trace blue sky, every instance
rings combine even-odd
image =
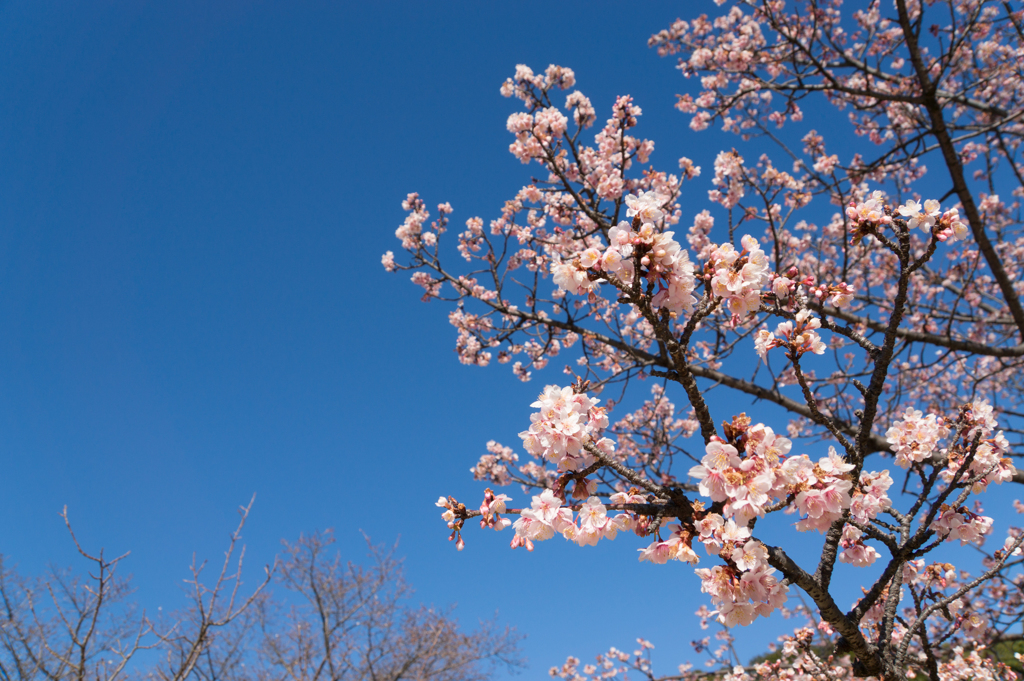
[[[220,556],[238,505],[258,494],[246,537],[251,568],[271,561],[281,539],[333,526],[346,556],[363,554],[360,529],[381,543],[397,539],[420,599],[438,604],[457,602],[465,623],[494,613],[526,634],[532,677],[573,653],[586,659],[614,644],[631,651],[636,635],[653,640],[662,670],[684,660],[689,640],[702,636],[691,613],[705,600],[688,567],[637,565],[635,538],[585,550],[550,541],[531,555],[506,548],[510,536],[469,532],[467,550],[457,555],[432,504],[440,493],[477,500],[481,489],[466,472],[492,437],[514,446],[543,382],[562,380],[557,365],[523,386],[503,367],[472,369],[458,364],[445,308],[423,303],[405,276],[384,274],[379,255],[398,246],[393,236],[406,192],[419,191],[431,205],[450,200],[458,224],[471,215],[491,216],[530,176],[509,153],[504,123],[516,104],[499,96],[497,88],[517,63],[569,65],[603,117],[617,94],[631,93],[644,110],[640,133],[657,141],[654,163],[668,169],[685,153],[708,170],[716,152],[738,140],[694,133],[671,104],[685,85],[671,62],[646,49],[647,36],[706,3],[641,3],[328,3],[242,2],[6,3],[0,8],[0,443],[5,463],[0,498],[0,550],[29,573],[76,558],[57,513],[66,505],[83,544],[131,554],[138,600],[149,609],[176,607],[191,555]],[[770,638],[763,625],[745,649],[752,655]]]

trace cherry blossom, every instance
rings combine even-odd
[[[942,418],[932,414],[925,416],[920,411],[909,407],[903,415],[903,420],[897,422],[886,432],[886,436],[891,445],[891,449],[896,453],[896,464],[904,468],[908,467],[913,463],[925,461],[937,450],[938,443],[949,434],[949,429],[945,427]]]
[[[940,210],[939,202],[932,199],[929,199],[924,202],[924,206],[913,200],[908,200],[905,205],[899,207],[898,211],[901,216],[908,218],[907,222],[910,229],[919,228],[929,233],[936,223]]]

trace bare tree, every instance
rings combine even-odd
[[[486,678],[496,665],[520,666],[517,634],[488,622],[472,633],[462,631],[450,611],[413,605],[412,592],[393,550],[371,545],[367,565],[345,562],[332,549],[331,532],[314,534],[284,545],[284,559],[265,568],[265,575],[255,587],[247,590],[241,578],[245,552],[240,538],[252,504],[239,508],[240,521],[230,538],[223,562],[211,584],[203,582],[205,563],[194,558],[187,583],[188,607],[162,621],[154,621],[131,601],[130,581],[116,572],[127,553],[112,559],[86,551],[76,539],[65,511],[63,516],[78,553],[89,563],[84,576],[58,568],[39,578],[23,577],[0,561],[0,681],[113,681],[142,678],[158,681],[332,681],[349,680],[476,681]],[[139,652],[149,650],[161,652],[154,665],[140,659]],[[275,598],[267,589],[275,572],[281,593]]]
[[[242,531],[253,501],[239,509],[240,523],[232,534],[221,572],[211,586],[200,581],[203,565],[194,560],[190,585],[191,606],[169,626],[161,627],[130,601],[130,581],[116,573],[128,553],[108,560],[102,550],[95,554],[84,549],[75,536],[65,509],[62,515],[78,554],[89,563],[84,577],[68,570],[52,569],[46,577],[28,578],[19,575],[0,561],[0,597],[4,609],[0,615],[0,680],[5,681],[112,681],[138,675],[137,665],[130,664],[140,651],[158,648],[166,650],[166,662],[149,675],[159,678],[183,679],[189,676],[204,650],[210,645],[215,630],[224,628],[249,611],[271,579],[272,568],[268,567],[263,581],[247,596],[240,595],[243,548],[237,548]]]
[[[403,679],[449,681],[472,681],[485,678],[495,665],[520,666],[517,635],[511,630],[497,628],[493,622],[483,623],[477,632],[463,633],[449,611],[408,605],[412,590],[403,577],[401,561],[395,558],[393,549],[370,545],[370,563],[366,566],[342,561],[340,555],[329,550],[334,540],[328,531],[301,538],[293,544],[286,543],[278,579],[292,597],[293,604],[265,601],[260,611],[259,681],[332,681],[351,680],[396,681]]]
[[[246,547],[239,547],[242,531],[255,498],[247,506],[240,509],[240,522],[230,539],[228,548],[216,580],[211,588],[202,582],[202,574],[206,565],[193,557],[190,577],[187,581],[191,604],[170,628],[157,634],[166,656],[164,663],[151,673],[162,681],[181,681],[194,675],[203,678],[195,669],[202,662],[208,670],[212,657],[209,649],[216,644],[225,650],[219,656],[227,655],[228,661],[236,662],[233,651],[241,652],[242,639],[239,634],[225,631],[223,636],[217,635],[237,621],[240,625],[245,625],[250,621],[248,617],[253,605],[261,600],[265,587],[269,584],[277,563],[265,568],[265,579],[247,596],[242,595],[242,570]],[[248,627],[242,626],[240,631],[245,632]]]
[[[129,663],[136,653],[153,645],[150,641],[153,630],[150,621],[125,599],[130,593],[128,580],[117,575],[117,568],[127,553],[108,560],[102,550],[97,554],[88,553],[79,543],[72,530],[65,507],[62,515],[77,551],[90,565],[87,579],[53,567],[46,578],[29,579],[18,575],[5,565],[0,568],[0,597],[4,603],[0,625],[0,673],[4,681],[34,681],[38,679],[88,681],[113,681],[122,677]]]

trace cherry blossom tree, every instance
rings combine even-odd
[[[511,154],[538,170],[490,219],[470,216],[451,238],[453,206],[441,202],[433,216],[424,198],[411,193],[402,204],[408,215],[396,233],[406,255],[384,254],[385,270],[410,270],[426,301],[446,301],[460,360],[468,365],[506,364],[524,382],[562,354],[568,379],[544,388],[521,435],[522,452],[493,441],[471,472],[492,487],[519,485],[533,498],[521,509],[488,486],[479,505],[444,496],[437,502],[460,550],[467,522],[512,533],[511,547],[529,550],[558,534],[582,547],[629,532],[646,539],[638,558],[658,565],[674,560],[694,564],[708,603],[697,614],[731,628],[774,613],[802,620],[772,658],[746,665],[729,654],[732,632],[724,631],[711,673],[682,666],[676,679],[715,673],[730,679],[847,677],[1014,678],[1009,661],[993,654],[994,646],[1020,638],[1023,531],[1011,526],[999,540],[980,504],[991,485],[1024,483],[1013,462],[1023,454],[1021,368],[1024,353],[1024,236],[1020,204],[1024,188],[1024,12],[1019,3],[977,0],[890,0],[843,5],[842,0],[738,0],[709,15],[678,20],[648,41],[660,55],[676,58],[686,91],[676,99],[693,135],[715,126],[735,136],[736,146],[707,159],[679,158],[677,172],[652,165],[653,142],[640,136],[641,107],[628,95],[619,96],[606,118],[580,89],[570,68],[552,65],[540,74],[521,64],[500,90],[523,105],[507,121]],[[610,678],[630,671],[653,680],[650,642],[631,654],[613,649],[588,666],[573,658],[552,673],[566,679]],[[855,603],[838,602],[832,574],[875,566]],[[757,418],[716,407],[743,397],[757,402]],[[799,564],[791,548],[817,540],[817,564]],[[789,528],[792,547],[763,541],[764,527]],[[935,553],[964,556],[960,565],[935,559]]]

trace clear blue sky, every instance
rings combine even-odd
[[[65,504],[84,544],[131,552],[138,600],[149,609],[181,605],[180,585],[193,551],[215,559],[223,549],[237,506],[258,494],[246,539],[251,567],[271,561],[281,539],[332,526],[346,555],[362,555],[360,530],[385,543],[398,537],[420,599],[438,604],[456,602],[466,623],[495,613],[525,633],[532,677],[573,653],[586,659],[614,644],[631,651],[636,635],[652,639],[662,670],[683,660],[690,639],[702,636],[691,613],[705,600],[689,567],[637,565],[635,537],[583,550],[552,540],[531,555],[506,549],[510,534],[469,532],[466,552],[456,554],[432,503],[443,492],[473,501],[482,491],[466,472],[491,437],[514,446],[542,384],[560,380],[559,365],[522,386],[504,366],[473,370],[457,363],[444,308],[423,304],[405,276],[384,274],[379,255],[392,248],[405,193],[419,190],[431,205],[450,200],[460,224],[468,215],[492,216],[530,175],[508,152],[504,122],[516,104],[499,96],[497,88],[517,63],[570,65],[603,118],[616,94],[632,93],[644,110],[640,134],[657,140],[654,163],[670,169],[684,153],[708,170],[716,152],[737,140],[693,133],[671,104],[685,85],[673,66],[646,48],[647,37],[679,16],[697,14],[702,3],[390,3],[198,2],[5,2],[0,11],[0,447],[5,464],[0,482],[0,550],[29,573],[76,558],[57,514]],[[750,653],[770,638],[764,626]]]

